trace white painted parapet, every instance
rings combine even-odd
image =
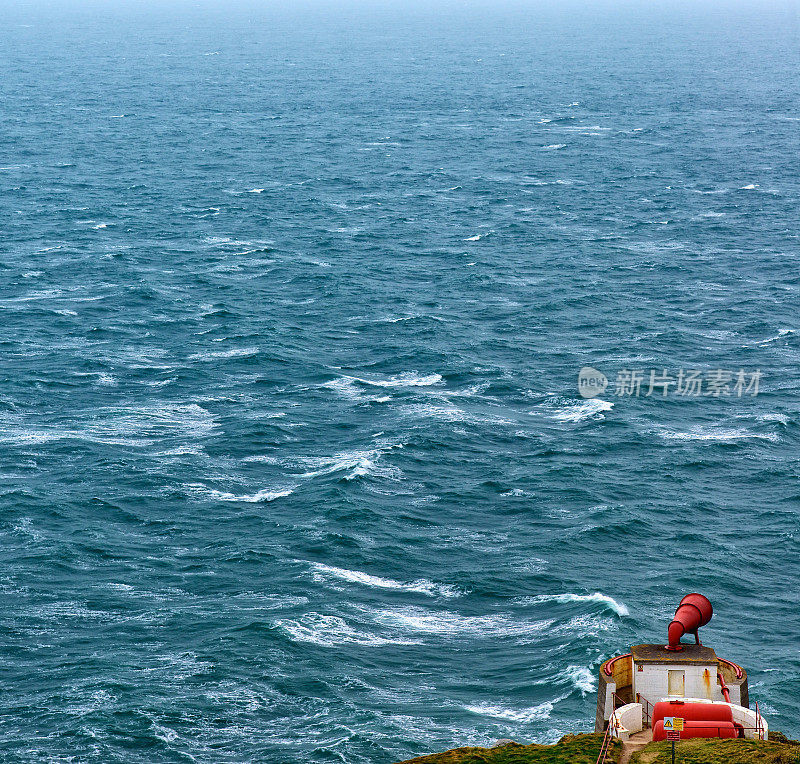
[[[613,736],[625,741],[633,734],[642,731],[643,727],[643,708],[641,703],[630,703],[615,710],[609,720],[609,727]]]

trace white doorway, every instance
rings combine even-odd
[[[668,695],[682,697],[685,695],[685,671],[681,670],[668,670]]]

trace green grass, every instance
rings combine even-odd
[[[686,740],[676,744],[676,764],[800,764],[800,747],[775,741],[740,740]],[[632,758],[631,764],[671,764],[671,744],[664,742],[650,744]]]
[[[523,745],[511,743],[493,748],[461,748],[441,753],[419,757],[399,764],[595,764],[603,736],[599,734],[568,735],[554,745]],[[676,744],[676,764],[800,764],[800,744],[776,732],[772,741],[744,740],[686,740]],[[632,758],[631,764],[671,764],[671,745],[663,742],[650,744]],[[618,762],[622,745],[617,740],[609,756],[609,762]]]
[[[602,733],[601,734],[571,735],[562,738],[556,745],[522,745],[511,743],[490,749],[484,748],[461,748],[441,753],[416,758],[401,764],[470,764],[595,764],[603,737]],[[617,762],[621,749],[621,744],[617,740],[610,754],[608,761]]]

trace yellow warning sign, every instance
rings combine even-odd
[[[680,717],[664,717],[664,731],[682,731],[684,728],[684,719]]]

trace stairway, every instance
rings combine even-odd
[[[652,729],[648,728],[641,732],[631,735],[629,740],[623,742],[622,754],[619,760],[619,764],[628,764],[632,756],[635,752],[639,751],[652,741]]]

